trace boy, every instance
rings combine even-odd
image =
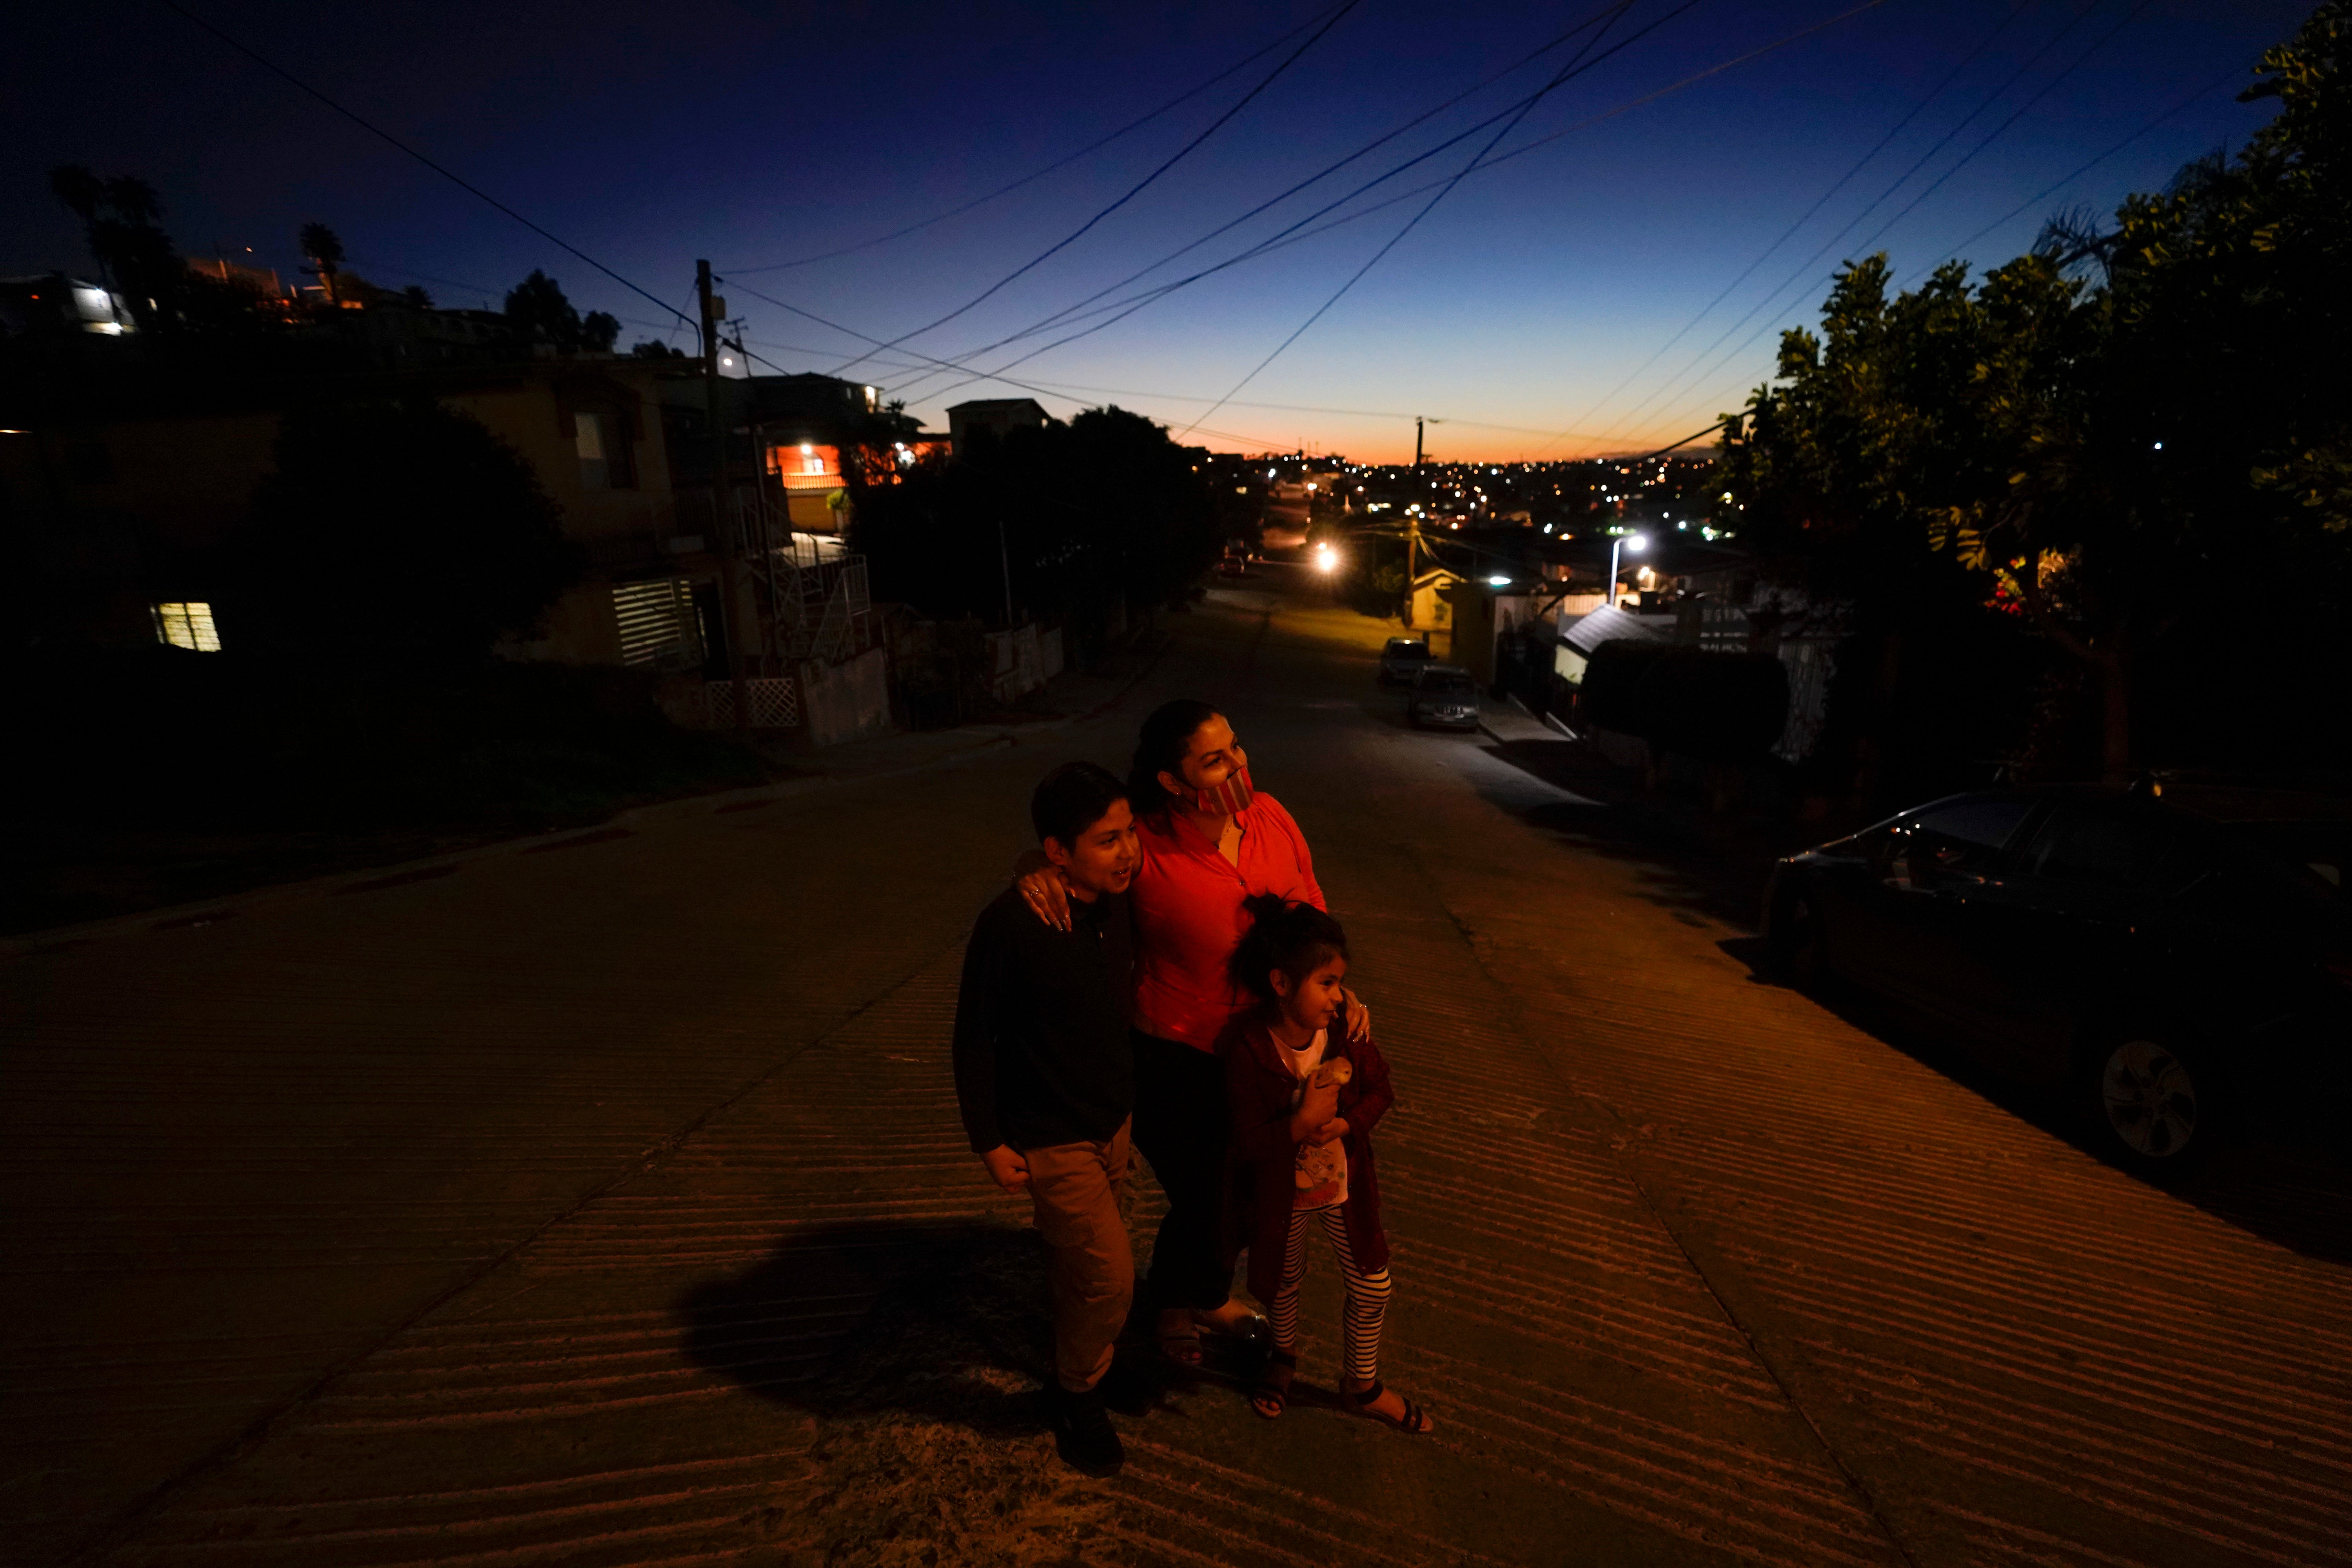
[[[1118,1202],[1129,1164],[1133,1080],[1128,1015],[1131,936],[1126,894],[1140,858],[1124,784],[1100,766],[1076,762],[1054,771],[1035,788],[1030,812],[1044,854],[1068,878],[1073,928],[1061,931],[1035,919],[1016,889],[1000,895],[977,919],[965,953],[953,1038],[954,1073],[965,1129],[991,1179],[1008,1193],[1028,1194],[1039,1230],[1050,1248],[1056,1376],[1048,1389],[1059,1453],[1067,1464],[1090,1475],[1114,1474],[1124,1457],[1097,1391],[1130,1305],[1134,1267]]]

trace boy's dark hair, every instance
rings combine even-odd
[[[1334,957],[1349,958],[1346,932],[1334,917],[1308,903],[1287,903],[1276,894],[1259,894],[1243,900],[1254,921],[1232,960],[1234,980],[1249,992],[1269,1002],[1276,998],[1268,975],[1278,969],[1290,978],[1294,986]]]
[[[1171,700],[1154,710],[1141,724],[1126,788],[1130,805],[1139,816],[1154,815],[1165,809],[1171,799],[1157,779],[1162,771],[1181,778],[1181,766],[1192,736],[1220,711],[1211,704],[1195,700]]]
[[[1030,805],[1032,823],[1041,841],[1050,837],[1068,847],[1091,826],[1101,819],[1115,802],[1128,797],[1128,788],[1107,769],[1088,762],[1072,762],[1054,770],[1034,788]]]

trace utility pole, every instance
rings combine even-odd
[[[727,483],[727,426],[722,415],[719,372],[719,328],[725,315],[725,301],[712,294],[710,267],[706,258],[697,262],[697,295],[699,308],[707,413],[710,426],[711,487],[711,523],[720,556],[721,633],[726,637],[735,727],[739,738],[749,742],[751,718],[742,643],[741,578],[739,564],[740,530],[729,530],[721,507]]]
[[[1003,583],[1004,608],[1004,626],[1009,635],[1013,628],[1013,605],[1009,574],[1009,557],[1006,545],[1006,532],[1003,514],[1000,510],[997,521],[1000,549],[1000,565]]]
[[[1413,604],[1416,593],[1417,573],[1417,551],[1419,541],[1419,517],[1417,512],[1408,512],[1406,519],[1407,530],[1406,538],[1408,552],[1403,621],[1409,629],[1412,626]]]
[[[1417,578],[1417,553],[1419,539],[1419,514],[1410,510],[1407,514],[1407,538],[1408,552],[1403,621],[1411,628]],[[1423,460],[1424,416],[1416,416],[1416,446],[1413,468],[1416,479]]]

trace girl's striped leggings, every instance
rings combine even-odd
[[[1266,1307],[1276,1348],[1296,1354],[1299,1342],[1299,1289],[1305,1275],[1307,1239],[1310,1220],[1318,1220],[1338,1258],[1345,1284],[1343,1363],[1348,1376],[1368,1382],[1376,1380],[1381,1338],[1392,1284],[1388,1268],[1367,1274],[1358,1269],[1348,1239],[1344,1203],[1318,1209],[1293,1211],[1287,1233],[1278,1289]]]

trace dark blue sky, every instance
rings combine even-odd
[[[1303,445],[1376,459],[1411,454],[1413,414],[1429,415],[1433,454],[1480,458],[1637,449],[1701,426],[1768,373],[1776,325],[1809,319],[1840,258],[1883,247],[1906,278],[1954,253],[1989,266],[2018,253],[2050,212],[2083,201],[2101,209],[2261,123],[2268,108],[2232,101],[2256,56],[2306,14],[2299,0],[1886,0],[1780,48],[1590,124],[1598,117],[1850,10],[1856,0],[1633,0],[1600,36],[1601,49],[1638,38],[1546,96],[1496,151],[1533,150],[1467,176],[1338,304],[1224,405],[1201,417],[1421,209],[1428,192],[1202,279],[1108,327],[1004,372],[1023,386],[926,373],[921,353],[956,361],[1088,297],[1615,6],[1362,0],[1204,144],[1082,238],[966,314],[846,373],[898,392],[935,427],[948,401],[1034,392],[1053,412],[1118,400],[1219,447]],[[192,8],[648,289],[686,307],[697,256],[712,258],[754,350],[788,370],[832,370],[870,345],[749,292],[887,341],[952,310],[1081,225],[1233,105],[1329,11],[1324,5],[1144,6],[411,4],[367,8],[192,0]],[[625,342],[658,333],[663,312],[333,114],[163,6],[139,3],[14,18],[1,127],[10,152],[0,190],[0,271],[89,268],[74,223],[47,195],[44,171],[61,161],[149,178],[185,252],[244,251],[290,272],[299,224],[330,222],[372,281],[425,284],[443,304],[480,305],[541,266],[580,303],[623,316]],[[1142,283],[1145,287],[1227,258],[1541,87],[1596,26]],[[883,235],[1031,174],[1297,30],[1297,37],[1118,141],[1012,194],[914,235],[814,265],[754,271]],[[1490,129],[1333,212],[1334,218],[1460,171]],[[1778,250],[1765,251],[1907,115],[1914,118]],[[2054,193],[2029,199],[2187,99],[2186,108]],[[992,370],[1059,332],[973,357]]]

